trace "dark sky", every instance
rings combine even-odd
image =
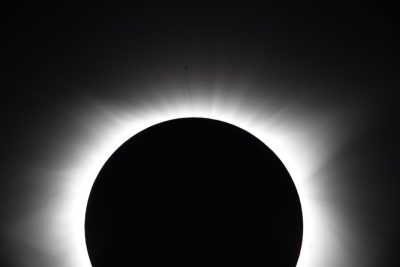
[[[399,188],[398,155],[400,130],[397,92],[400,84],[399,45],[400,38],[398,9],[394,1],[384,4],[364,0],[360,5],[337,0],[334,4],[206,4],[132,4],[119,6],[94,2],[82,4],[52,2],[47,4],[27,3],[4,3],[1,13],[2,77],[0,104],[1,119],[0,194],[0,226],[15,222],[28,210],[35,208],[32,203],[42,189],[24,170],[36,164],[45,165],[54,135],[60,136],[69,127],[62,112],[65,107],[77,105],[83,94],[115,105],[127,92],[122,89],[110,89],[116,84],[128,84],[134,79],[138,84],[147,79],[157,79],[160,72],[172,73],[175,69],[191,71],[196,68],[201,77],[208,77],[220,67],[225,74],[256,70],[258,76],[272,84],[291,88],[287,94],[301,94],[304,90],[324,100],[323,105],[335,106],[339,112],[344,101],[357,113],[361,114],[362,128],[354,130],[354,136],[334,159],[341,167],[342,176],[337,178],[346,188],[351,204],[342,208],[357,218],[356,225],[370,236],[368,246],[377,249],[373,260],[362,266],[395,266],[399,263],[398,250],[400,239]],[[0,238],[0,266],[19,266],[15,260],[17,247],[8,244],[6,227],[2,228]],[[144,94],[138,86],[129,91],[138,98]]]

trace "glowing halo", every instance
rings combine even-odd
[[[295,184],[301,201],[303,216],[303,243],[297,267],[337,266],[341,259],[346,259],[343,249],[341,237],[346,236],[348,230],[340,219],[325,202],[321,202],[319,193],[325,190],[323,182],[324,175],[333,175],[328,171],[321,171],[341,142],[341,137],[337,133],[336,115],[326,112],[323,122],[316,114],[305,109],[303,101],[294,101],[289,103],[276,101],[275,104],[267,105],[257,97],[247,99],[242,95],[220,91],[218,94],[183,95],[175,92],[170,94],[164,93],[154,98],[132,100],[132,104],[127,106],[107,105],[90,100],[86,102],[86,110],[76,110],[78,126],[72,129],[70,135],[62,148],[63,156],[52,161],[58,164],[54,171],[47,169],[42,175],[53,182],[53,195],[45,197],[53,200],[43,212],[33,214],[35,225],[25,234],[35,241],[34,247],[39,247],[57,263],[53,266],[78,267],[87,267],[91,266],[86,247],[84,228],[86,206],[92,186],[101,168],[114,151],[135,134],[155,124],[172,119],[194,117],[207,118],[223,121],[244,129],[267,145],[281,160],[289,172]],[[274,103],[273,99],[269,99],[268,103]],[[331,138],[334,133],[336,138]]]

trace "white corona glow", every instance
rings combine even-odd
[[[43,175],[57,182],[57,191],[52,197],[51,202],[41,217],[41,225],[36,227],[36,234],[47,233],[39,238],[35,246],[41,245],[46,254],[51,254],[55,266],[72,267],[91,267],[86,246],[84,228],[86,207],[91,188],[100,170],[114,151],[132,136],[150,126],[171,119],[190,117],[199,117],[220,120],[237,126],[254,135],[269,147],[280,159],[288,170],[297,188],[302,206],[304,230],[303,241],[298,267],[336,267],[344,256],[340,236],[346,234],[346,230],[325,202],[320,202],[318,194],[323,184],[323,179],[321,169],[329,160],[339,139],[332,140],[331,135],[335,133],[335,117],[326,112],[324,122],[303,107],[301,102],[267,104],[275,102],[272,93],[269,100],[265,102],[256,97],[247,100],[243,95],[221,92],[215,95],[193,94],[189,97],[172,93],[140,101],[141,107],[134,103],[119,107],[92,102],[85,111],[81,110],[76,111],[80,125],[70,139],[64,156],[57,160],[59,165],[55,171],[46,170]]]

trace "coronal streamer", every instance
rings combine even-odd
[[[210,92],[201,94],[182,89],[167,90],[154,95],[149,94],[147,99],[126,98],[123,103],[131,102],[130,106],[104,103],[88,98],[85,102],[85,108],[76,108],[71,111],[79,125],[65,139],[68,146],[62,156],[53,160],[58,169],[45,171],[42,175],[51,180],[47,186],[53,190],[57,190],[57,194],[42,196],[51,200],[51,204],[40,214],[31,214],[31,216],[42,222],[29,231],[28,235],[47,234],[36,238],[35,245],[43,248],[44,253],[51,253],[54,259],[64,259],[60,266],[71,267],[89,267],[90,263],[85,244],[84,226],[85,210],[90,190],[99,171],[111,154],[128,139],[145,128],[164,121],[179,118],[195,117],[215,119],[235,125],[251,133],[272,149],[285,165],[293,179],[298,191],[303,210],[304,230],[302,249],[297,267],[333,266],[343,259],[346,252],[341,249],[342,243],[347,242],[340,238],[346,235],[347,228],[327,203],[320,200],[319,192],[326,191],[324,187],[324,175],[333,175],[324,169],[328,165],[331,157],[344,138],[335,132],[343,125],[329,108],[319,108],[324,115],[323,119],[307,109],[314,103],[305,96],[289,101],[272,92],[262,95],[250,96],[234,90],[227,90],[222,87]]]

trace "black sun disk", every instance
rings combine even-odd
[[[85,226],[86,241],[90,259],[94,267],[125,266],[153,267],[158,266],[231,266],[272,266],[295,267],[299,255],[303,231],[301,206],[295,186],[287,170],[275,154],[262,142],[244,130],[227,123],[210,119],[184,118],[164,122],[145,129],[128,140],[110,157],[100,172],[92,188],[87,206]]]

